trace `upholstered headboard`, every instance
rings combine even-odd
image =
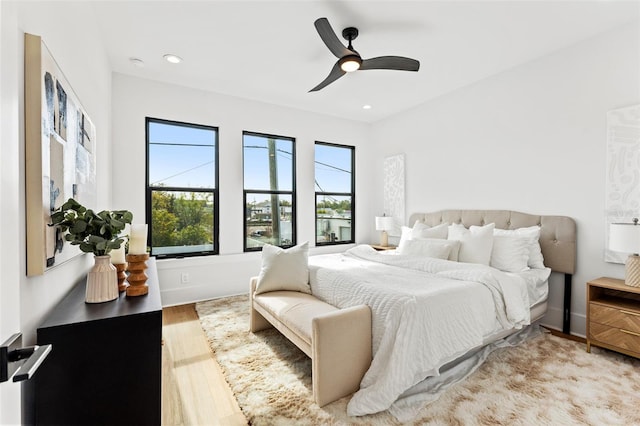
[[[416,221],[421,221],[430,226],[446,223],[462,223],[466,228],[472,225],[481,226],[494,222],[497,229],[513,229],[537,225],[541,227],[541,232],[539,240],[545,265],[555,271],[571,275],[575,273],[576,263],[576,224],[572,218],[564,216],[541,216],[506,210],[445,210],[431,213],[417,213],[410,215],[409,226],[413,226]]]

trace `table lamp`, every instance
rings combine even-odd
[[[380,245],[383,247],[388,247],[388,235],[387,231],[393,230],[394,226],[394,222],[393,217],[387,216],[383,216],[375,218],[376,228],[377,231],[382,231],[381,237],[381,241]]]
[[[609,241],[609,249],[617,252],[630,253],[625,264],[625,284],[634,287],[640,287],[640,257],[638,253],[640,253],[640,226],[637,218],[633,218],[633,223],[614,223],[610,224]]]

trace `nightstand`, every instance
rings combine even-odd
[[[378,251],[393,250],[397,248],[397,246],[391,246],[393,245],[385,246],[378,245],[372,244],[370,244],[371,247]]]
[[[612,350],[640,359],[640,288],[625,285],[623,280],[603,277],[587,282],[587,351],[589,353],[592,345]]]

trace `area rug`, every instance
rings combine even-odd
[[[485,363],[466,380],[450,388],[436,401],[423,408],[415,419],[406,424],[431,425],[640,425],[640,360],[597,348],[587,354],[584,344],[543,333],[515,347],[499,349],[490,354]],[[321,408],[313,402],[311,387],[311,363],[304,353],[273,329],[253,334],[249,332],[249,303],[247,295],[196,303],[196,309],[212,350],[245,416],[251,425],[400,425],[388,412],[356,418],[346,416],[347,397]]]

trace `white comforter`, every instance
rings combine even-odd
[[[370,306],[373,314],[373,362],[362,380],[360,389],[349,402],[347,412],[352,416],[371,414],[388,409],[402,393],[427,377],[437,375],[440,367],[482,343],[484,337],[501,329],[520,328],[529,323],[530,316],[527,286],[521,278],[508,275],[488,266],[460,263],[436,259],[384,255],[367,246],[358,246],[342,254],[313,256],[309,258],[311,290],[315,296],[335,306],[342,308],[363,304]]]

